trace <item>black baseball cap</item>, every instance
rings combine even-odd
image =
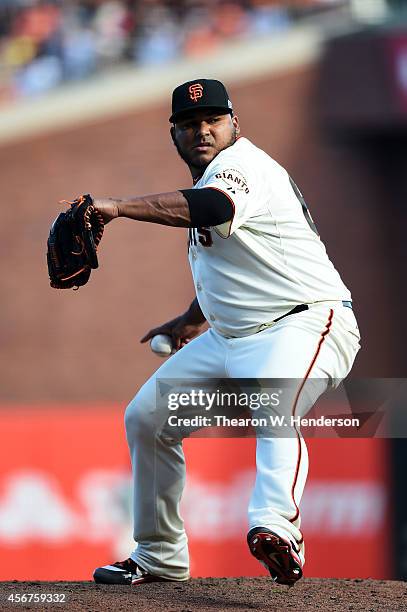
[[[172,114],[169,121],[174,123],[181,118],[183,114],[196,109],[218,109],[231,114],[233,113],[232,105],[225,87],[220,81],[212,79],[197,79],[185,83],[179,86],[173,91],[172,100]]]

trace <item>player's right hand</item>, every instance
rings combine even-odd
[[[203,324],[192,323],[188,322],[186,313],[158,327],[152,329],[141,338],[140,342],[144,343],[148,341],[153,337],[159,334],[162,334],[170,336],[172,340],[173,350],[176,351],[184,346],[201,332]]]

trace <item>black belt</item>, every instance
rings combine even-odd
[[[299,313],[303,311],[309,310],[309,306],[305,304],[300,304],[302,305],[298,305],[291,310],[285,314],[273,320],[273,322],[276,322],[290,315]],[[353,309],[352,302],[350,301],[342,301],[343,306],[348,308]]]

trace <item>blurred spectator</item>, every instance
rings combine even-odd
[[[71,80],[84,78],[94,72],[97,67],[97,46],[96,35],[92,23],[94,12],[84,6],[80,7],[71,4],[65,5],[62,14],[61,27],[60,31],[61,49],[60,60],[62,64],[64,79]]]
[[[35,96],[46,92],[60,84],[62,80],[62,65],[57,57],[50,55],[39,55],[33,61],[29,63],[20,71],[16,75],[15,84],[17,92],[23,95],[31,96]]]
[[[107,64],[114,63],[123,57],[126,46],[126,34],[125,26],[127,10],[123,2],[114,0],[101,3],[95,14],[93,25],[96,37],[96,46],[100,61]]]
[[[284,29],[289,26],[289,16],[287,10],[278,6],[264,5],[262,6],[258,6],[252,15],[252,28],[253,32],[259,35],[272,33],[272,32]]]
[[[194,56],[198,56],[210,53],[216,49],[220,41],[218,32],[216,32],[215,23],[216,18],[214,9],[203,2],[201,6],[197,5],[192,7],[183,17],[184,39],[184,51],[186,55]]]
[[[350,0],[297,0],[291,4],[281,0],[0,0],[0,104],[14,97],[39,95],[59,85],[62,81],[84,79],[96,72],[129,60],[141,64],[163,64],[184,55],[201,56],[212,52],[226,41],[244,37],[263,35],[287,28],[292,21],[310,13],[332,9],[339,5],[349,4]]]
[[[155,64],[168,62],[174,60],[181,53],[183,38],[182,28],[181,28],[176,15],[170,8],[163,3],[159,2],[147,4],[140,12],[140,22],[137,36],[135,41],[133,58],[137,61],[143,64]]]
[[[94,31],[86,26],[77,25],[76,27],[66,30],[63,35],[62,42],[62,61],[64,76],[65,79],[72,80],[84,78],[94,72],[97,66],[97,39]]]
[[[226,2],[221,2],[214,14],[214,28],[220,37],[225,38],[235,37],[244,34],[250,27],[250,14],[243,5],[237,2],[228,1]]]
[[[17,13],[16,18],[12,23],[12,35],[19,37],[26,37],[32,40],[35,44],[39,44],[51,38],[58,28],[60,19],[60,12],[58,8],[50,3],[33,2],[33,6],[29,6],[23,10]]]

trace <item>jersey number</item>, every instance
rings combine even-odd
[[[213,241],[212,237],[211,232],[209,229],[203,228],[198,228],[199,241],[203,247],[209,247],[213,245]]]
[[[307,205],[301,192],[296,184],[290,176],[290,182],[296,196],[300,203],[306,220],[309,226],[314,233],[319,237],[319,233],[313,220]]]
[[[210,229],[204,228],[189,228],[189,245],[196,245],[196,233],[197,231],[199,241],[201,245],[205,247],[209,247],[213,245],[213,241]]]

